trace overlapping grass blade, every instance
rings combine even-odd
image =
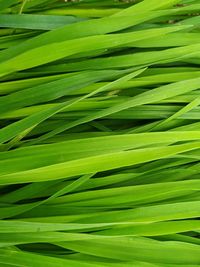
[[[200,167],[199,161],[200,144],[199,101],[200,97],[199,58],[199,14],[200,6],[198,0],[146,0],[128,1],[100,0],[67,1],[45,0],[22,1],[0,1],[0,81],[0,223],[0,266],[21,266],[124,267],[196,267],[200,265],[199,247],[200,185],[199,181]]]

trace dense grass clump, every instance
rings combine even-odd
[[[126,1],[102,0],[62,1],[58,0],[0,0],[0,196],[0,266],[47,267],[175,267],[196,267],[200,264],[200,134],[200,0],[160,0]]]

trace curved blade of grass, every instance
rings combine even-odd
[[[2,175],[1,175],[0,185],[15,183],[21,183],[53,180],[71,177],[73,176],[94,173],[101,171],[109,170],[122,167],[128,166],[132,166],[136,164],[147,162],[154,160],[171,156],[181,153],[199,148],[200,144],[198,143],[189,143],[187,144],[168,147],[161,147],[142,149],[135,150],[131,151],[111,153],[98,156],[90,157],[77,160],[70,161],[63,163],[56,164],[32,170]]]
[[[163,35],[174,31],[178,31],[188,26],[175,26],[173,27],[167,27],[159,29],[154,29],[138,31],[130,33],[117,34],[103,35],[99,35],[80,38],[74,40],[70,40],[58,43],[54,43],[36,48],[23,53],[8,60],[0,64],[1,71],[0,76],[4,76],[10,74],[14,72],[23,70],[38,66],[44,64],[78,53],[90,51],[94,51],[100,49],[104,49],[117,47],[121,45],[130,43],[133,41],[148,39],[149,37]],[[49,53],[49,51],[54,51],[54,53]]]
[[[10,110],[17,109],[26,106],[37,104],[43,102],[47,102],[64,96],[71,91],[76,91],[88,85],[92,84],[97,81],[114,77],[117,77],[124,73],[124,71],[112,71],[100,71],[94,72],[92,71],[73,74],[61,79],[53,81],[26,89],[4,96],[0,98],[0,109],[1,113],[6,112]]]
[[[133,238],[129,237],[114,238],[105,237],[104,239],[100,239],[96,240],[75,242],[56,243],[66,248],[69,248],[82,253],[97,256],[120,260],[141,260],[154,263],[185,264],[198,264],[200,260],[199,249],[197,245],[181,242],[172,241],[163,243],[161,242],[146,238],[136,237]]]
[[[50,16],[42,15],[22,14],[18,15],[12,14],[4,14],[0,16],[0,27],[5,27],[26,29],[47,30],[51,30],[62,26],[80,21],[80,20],[82,20],[72,16]]]
[[[68,25],[64,27],[42,34],[36,37],[26,41],[26,42],[14,47],[12,47],[0,53],[0,62],[8,60],[18,55],[19,54],[32,49],[49,44],[56,41],[61,42],[72,39],[84,37],[94,35],[98,35],[118,31],[137,24],[150,19],[167,14],[169,12],[163,11],[159,11],[159,13],[148,13],[147,17],[147,13],[142,10],[142,13],[135,14],[134,16],[126,16],[126,18],[122,17],[117,18],[111,17],[93,20],[90,20]]]
[[[69,129],[73,127],[90,121],[104,117],[109,115],[132,107],[136,107],[142,105],[148,104],[179,95],[184,94],[184,93],[198,89],[200,85],[199,82],[200,82],[200,78],[195,79],[187,80],[159,87],[149,91],[143,93],[136,96],[129,100],[125,101],[121,104],[115,105],[109,108],[102,111],[97,111],[97,112],[90,115],[77,120],[60,127],[44,135],[36,140],[39,141],[44,140],[50,137]]]
[[[1,152],[0,157],[1,161],[0,164],[1,174],[3,174],[36,168],[49,165],[71,160],[108,153],[123,151],[134,149],[151,145],[160,145],[168,143],[175,143],[181,141],[187,141],[198,140],[200,139],[200,135],[199,131],[193,132],[183,132],[182,130],[181,134],[178,132],[167,132],[139,134],[107,136],[94,138],[88,138],[57,143],[55,144],[26,147],[11,151],[7,152]]]
[[[86,98],[96,94],[109,88],[111,88],[118,84],[120,84],[140,74],[145,69],[142,69],[130,74],[102,87],[89,94],[79,98],[59,104],[58,106],[50,108],[32,115],[20,121],[10,125],[0,130],[0,142],[4,142],[26,130],[35,126],[48,118],[74,104]],[[76,90],[82,86],[83,86],[83,77],[86,76],[86,84],[92,82],[97,79],[98,80],[107,77],[107,73],[104,77],[104,73],[98,73],[97,72],[97,77],[89,75],[89,77],[87,73],[85,74],[79,74],[82,76],[77,82],[77,76],[74,78],[72,75],[72,84],[70,89],[70,79],[68,79],[68,90]],[[32,95],[29,95],[30,90],[28,88],[25,93],[22,91],[14,93],[18,95],[17,102],[13,105],[21,105],[19,95],[23,98],[27,96],[27,98],[35,98],[42,102],[41,93],[44,97],[45,91],[43,87],[43,91],[39,91],[37,96],[36,94]],[[50,93],[49,91],[51,87],[54,91],[52,95],[59,97],[58,92],[58,86],[56,92],[54,87],[52,88],[52,83],[51,83],[46,85],[46,97],[50,100]],[[52,82],[60,85],[61,93],[66,90],[66,86],[63,82],[63,80],[59,80],[58,82]],[[35,87],[36,91],[38,90],[38,87]],[[35,99],[31,100],[29,101],[35,101]],[[4,105],[6,104],[4,101]],[[27,100],[26,103],[27,106]],[[109,75],[110,77],[110,72]]]
[[[0,262],[3,264],[7,264],[21,266],[28,266],[33,267],[38,266],[47,265],[50,267],[58,267],[70,265],[72,267],[77,267],[77,265],[82,265],[82,267],[104,267],[99,263],[100,264],[93,263],[89,263],[73,260],[57,258],[46,256],[40,255],[33,253],[18,251],[9,250],[5,249],[1,249],[0,252]]]

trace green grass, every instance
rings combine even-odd
[[[199,252],[200,216],[200,106],[200,4],[199,0],[143,0],[133,1],[95,0],[69,1],[45,0],[0,0],[0,207],[0,266],[37,267],[66,267],[133,267],[196,267],[200,265],[200,256]]]

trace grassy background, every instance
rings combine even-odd
[[[148,0],[138,1],[88,0],[78,1],[36,0],[25,1],[13,0],[0,0],[0,199],[0,266],[28,266],[113,267],[162,267],[197,267],[200,263],[199,245],[200,221],[200,182],[199,178],[200,168],[200,89],[200,4],[199,0]]]

